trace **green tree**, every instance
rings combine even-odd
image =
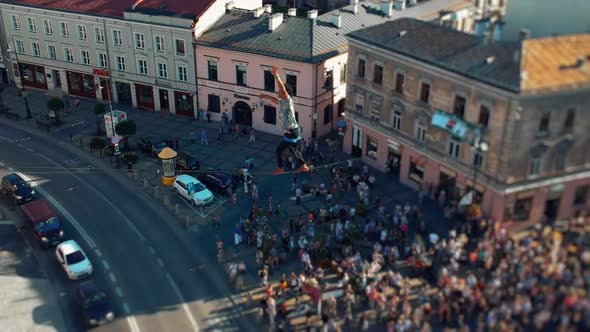
[[[125,151],[129,151],[128,140],[128,136],[137,134],[136,133],[136,123],[132,120],[126,120],[128,121],[123,121],[119,123],[115,126],[115,131],[117,135],[123,136],[124,146]]]
[[[48,109],[54,112],[55,116],[55,120],[56,122],[60,122],[59,113],[59,111],[63,109],[64,107],[64,103],[62,99],[57,97],[53,97],[48,100],[47,105]]]
[[[104,138],[100,137],[93,137],[90,142],[89,145],[92,151],[93,150],[97,150],[104,149],[107,145],[107,144]]]
[[[106,108],[104,104],[100,103],[96,103],[94,109],[95,114],[99,115],[103,113],[104,113]]]

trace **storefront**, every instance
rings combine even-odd
[[[414,182],[420,185],[424,182],[425,170],[426,159],[423,157],[411,156],[410,161],[410,165],[409,169],[408,178]]]
[[[387,169],[391,175],[399,176],[400,172],[400,168],[402,155],[403,146],[396,142],[392,140],[388,140],[388,144],[387,149],[388,147],[387,162]]]
[[[66,77],[68,86],[68,90],[70,94],[88,98],[96,99],[96,93],[94,80],[94,76],[89,74],[85,74],[76,72],[66,71]]]
[[[137,108],[151,110],[155,110],[154,101],[153,88],[150,86],[138,84],[135,84],[136,95],[137,101]]]
[[[444,166],[440,165],[439,181],[438,192],[445,190],[446,194],[448,198],[453,199],[457,193],[456,192],[456,182],[457,172],[454,171]]]
[[[174,91],[174,97],[176,114],[190,117],[194,117],[193,97],[191,93],[189,93]]]
[[[20,72],[21,72],[23,76],[21,81],[23,85],[35,88],[47,90],[48,86],[47,85],[47,81],[44,67],[31,64],[23,63],[19,63],[20,68]]]

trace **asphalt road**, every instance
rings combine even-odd
[[[227,300],[220,300],[229,294],[226,288],[216,286],[227,282],[219,267],[210,267],[210,259],[203,257],[179,230],[169,224],[171,216],[162,211],[149,201],[139,197],[133,187],[123,186],[107,173],[94,171],[76,155],[50,142],[17,129],[3,127],[0,131],[0,161],[8,167],[20,172],[32,181],[51,204],[57,208],[63,221],[67,239],[74,239],[81,244],[93,263],[95,271],[92,277],[102,286],[115,304],[117,319],[114,323],[101,327],[98,331],[195,331],[212,329],[244,329],[248,324],[236,314],[237,306],[228,306]],[[45,250],[40,261],[56,284],[64,314],[72,313],[66,323],[72,331],[85,329],[76,316],[73,294],[76,283],[68,280],[55,261],[53,250]],[[214,328],[205,326],[211,315],[216,315]],[[217,308],[225,308],[225,312],[215,312]]]

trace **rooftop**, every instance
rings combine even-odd
[[[251,11],[234,9],[224,15],[197,40],[198,45],[207,46],[262,55],[296,61],[312,63],[317,63],[334,56],[347,51],[348,43],[345,35],[350,32],[367,27],[373,26],[399,18],[408,16],[417,17],[429,17],[441,10],[454,6],[458,3],[462,3],[466,0],[432,0],[407,9],[403,11],[394,10],[391,17],[387,17],[381,10],[379,1],[372,0],[359,2],[357,13],[353,11],[354,5],[349,5],[332,12],[328,12],[313,19],[305,17],[291,16],[284,15],[283,22],[274,31],[270,31],[268,27],[269,17],[273,14],[263,13],[257,19]],[[340,29],[332,23],[332,14],[340,13],[341,21]]]
[[[101,16],[122,17],[125,11],[131,11],[142,12],[151,15],[173,16],[194,19],[204,13],[215,0],[1,0],[5,3],[67,11]]]

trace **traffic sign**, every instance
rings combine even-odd
[[[121,140],[120,136],[116,135],[111,138],[111,143],[115,145],[119,144],[120,140]]]

